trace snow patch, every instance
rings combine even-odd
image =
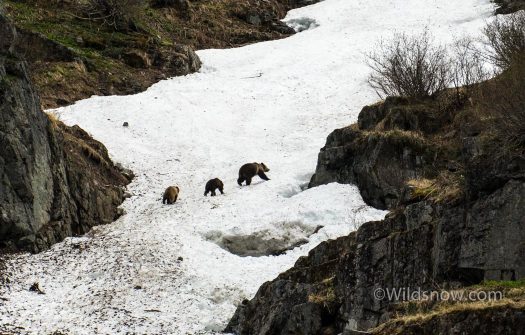
[[[312,29],[319,27],[319,25],[316,20],[308,17],[300,17],[298,18],[291,19],[284,21],[288,26],[289,26],[295,30],[296,32],[300,32]]]

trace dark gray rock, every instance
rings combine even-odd
[[[312,187],[333,182],[356,184],[359,188],[364,200],[374,207],[383,209],[396,207],[403,194],[403,187],[408,180],[417,178],[434,176],[436,170],[427,168],[438,163],[438,153],[433,145],[416,137],[395,131],[389,132],[364,133],[353,126],[335,130],[328,138],[325,146],[319,154],[317,167],[308,187]]]
[[[0,103],[0,244],[5,247],[12,247],[38,252],[67,237],[87,232],[92,226],[112,222],[118,215],[118,207],[123,200],[123,186],[129,182],[113,165],[103,145],[93,139],[78,127],[69,128],[57,121],[51,122],[41,110],[39,99],[29,79],[26,62],[21,59],[17,48],[19,36],[4,16],[0,16]]]
[[[34,62],[38,61],[43,62],[51,62],[55,61],[64,62],[71,62],[75,60],[75,55],[73,51],[66,47],[49,39],[41,34],[25,30],[18,28],[17,31],[18,38],[16,44],[17,53],[25,60],[29,62]]]
[[[442,170],[448,167],[458,170],[454,161],[460,153],[444,150],[427,138],[452,122],[454,114],[458,107],[456,102],[446,100],[411,101],[407,98],[389,97],[383,102],[364,107],[359,115],[357,125],[334,130],[328,137],[325,145],[319,153],[316,171],[310,182],[309,187],[335,182],[357,184],[366,203],[378,208],[384,209],[396,207],[400,201],[404,201],[405,186],[408,180],[424,178],[433,179]]]
[[[174,46],[157,54],[153,58],[153,64],[162,69],[169,75],[186,75],[198,71],[202,64],[199,57],[191,47],[185,45],[175,44]]]
[[[258,26],[262,24],[263,22],[263,20],[260,15],[256,12],[250,12],[246,14],[244,18],[246,22],[252,25]]]
[[[276,279],[263,285],[252,300],[239,307],[226,330],[239,334],[319,334],[321,328],[331,327],[341,333],[344,329],[368,330],[389,319],[391,306],[396,301],[378,300],[374,295],[374,289],[409,288],[431,290],[469,285],[492,279],[513,280],[525,277],[525,237],[523,211],[525,207],[525,182],[510,181],[501,190],[466,207],[444,207],[427,202],[407,206],[404,212],[392,213],[385,221],[365,223],[355,234],[324,243],[311,251],[307,258],[300,258],[293,268],[282,274]],[[333,300],[311,299],[317,296],[327,296],[328,289],[334,293]]]
[[[355,236],[353,235],[328,242],[324,242],[309,253],[308,257],[300,257],[293,268],[282,274],[274,281],[263,284],[253,300],[242,302],[226,329],[227,332],[233,332],[237,334],[318,334],[327,333],[332,326],[331,311],[336,311],[341,305],[344,291],[333,291],[343,287],[336,284],[337,274],[347,272],[346,264],[353,262],[355,250]]]
[[[314,4],[320,2],[320,0],[289,0],[290,5],[294,8],[297,8],[306,6]]]
[[[497,0],[493,1],[498,5],[498,7],[496,11],[496,14],[508,14],[512,13],[525,9],[525,1],[523,0]]]
[[[278,32],[282,34],[290,35],[295,33],[295,30],[281,21],[272,21],[270,24],[271,29]]]
[[[146,52],[139,50],[129,50],[121,55],[123,61],[128,65],[134,68],[147,68],[151,67],[152,63],[152,61],[150,57]]]

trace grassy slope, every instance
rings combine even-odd
[[[264,14],[275,19],[282,18],[290,7],[287,0],[274,0],[263,2],[252,0],[225,0],[192,2],[189,11],[182,12],[175,8],[153,8],[146,6],[137,12],[136,25],[140,28],[133,31],[119,32],[96,21],[83,19],[77,7],[66,2],[59,4],[49,1],[25,1],[5,0],[4,7],[19,29],[39,33],[51,40],[69,48],[79,59],[75,62],[62,62],[36,61],[31,64],[33,78],[40,93],[45,108],[68,104],[91,95],[128,94],[143,90],[153,83],[165,77],[165,72],[155,66],[145,69],[138,69],[128,66],[120,59],[122,54],[130,50],[150,51],[167,50],[175,44],[189,45],[196,49],[233,47],[264,40],[275,39],[289,36],[271,28],[269,24],[253,25],[245,21],[245,14],[249,12]]]

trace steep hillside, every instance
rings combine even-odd
[[[312,0],[275,0],[267,1],[249,0],[237,1],[231,0],[209,1],[141,1],[119,0],[108,3],[122,3],[126,21],[122,23],[110,14],[99,13],[100,9],[91,5],[97,1],[68,0],[64,1],[51,1],[29,0],[22,1],[6,0],[3,4],[8,15],[15,23],[22,38],[23,55],[30,63],[31,75],[40,94],[43,107],[48,108],[70,104],[74,101],[96,95],[132,94],[144,90],[153,83],[168,77],[192,73],[200,69],[200,61],[193,49],[234,47],[260,41],[281,38],[294,34],[294,30],[279,21],[289,9],[316,2]]]

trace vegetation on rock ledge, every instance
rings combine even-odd
[[[293,30],[279,21],[291,7],[303,5],[302,1],[274,0],[262,2],[253,0],[234,1],[228,0],[190,2],[186,0],[153,2],[121,0],[75,0],[53,1],[29,0],[20,1],[6,0],[4,4],[6,13],[14,22],[20,34],[26,36],[27,49],[25,55],[30,63],[34,82],[40,94],[44,108],[61,106],[92,95],[131,94],[143,90],[158,80],[175,75],[182,75],[198,70],[200,64],[192,49],[235,47],[259,41],[281,38],[292,34]]]

